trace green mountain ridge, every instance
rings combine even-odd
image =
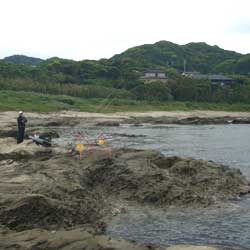
[[[225,50],[217,46],[211,46],[205,43],[189,43],[185,45],[180,45],[166,41],[160,41],[154,44],[146,44],[134,47],[127,50],[108,59],[77,61],[55,57],[44,60],[37,58],[17,55],[8,57],[0,61],[0,77],[9,78],[24,78],[31,79],[38,82],[89,84],[98,81],[99,83],[106,82],[104,83],[122,80],[134,80],[138,79],[141,73],[148,69],[162,69],[169,73],[177,74],[183,72],[184,59],[186,61],[186,71],[198,71],[202,73],[216,73],[249,75],[250,71],[250,54],[245,55],[232,51]]]
[[[125,67],[127,63],[128,64],[133,67],[138,69],[143,68],[153,68],[157,66],[163,68],[170,67],[174,68],[179,71],[183,70],[184,59],[186,61],[187,71],[199,71],[203,73],[216,72],[216,66],[221,63],[228,60],[236,60],[240,59],[243,55],[239,53],[233,51],[229,51],[222,49],[217,46],[211,46],[205,43],[191,43],[184,45],[180,45],[176,44],[166,41],[161,41],[154,44],[148,44],[140,46],[135,47],[127,50],[126,51],[111,58],[112,61],[116,63],[123,64]]]
[[[232,51],[225,50],[217,46],[211,46],[205,43],[191,43],[184,45],[180,45],[165,41],[161,41],[154,44],[146,44],[134,47],[127,50],[108,59],[75,61],[73,60],[54,57],[39,62],[33,58],[19,57],[15,56],[11,58],[16,60],[0,60],[0,92],[5,91],[37,93],[42,94],[62,95],[79,98],[84,100],[103,99],[102,106],[119,105],[132,105],[137,106],[139,102],[151,103],[152,102],[162,103],[169,102],[204,102],[216,104],[223,103],[232,104],[230,103],[250,104],[250,54],[245,55]],[[225,85],[219,83],[215,85],[208,79],[198,79],[182,76],[184,61],[186,62],[186,71],[198,71],[205,74],[210,73],[216,74],[221,72],[225,75],[233,78],[233,84],[229,85]],[[159,69],[164,70],[167,74],[169,79],[167,84],[159,82],[156,84],[145,84],[139,79],[143,72],[150,69]],[[66,101],[69,105],[73,101],[66,96]],[[25,63],[20,59],[26,59]]]
[[[43,59],[32,57],[27,56],[23,55],[14,55],[6,57],[3,60],[7,62],[16,64],[33,65],[37,65],[44,61]]]

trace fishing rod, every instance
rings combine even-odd
[[[118,94],[118,92],[111,100],[112,101],[108,102],[102,109],[99,110],[106,110],[113,102],[116,98]],[[132,88],[128,90],[130,91],[135,89],[141,86],[139,85],[138,85]],[[111,94],[115,92],[113,90],[113,92]]]
[[[90,128],[86,127],[86,131],[87,133],[78,132],[78,139],[84,140],[86,141],[86,145],[102,145],[106,144],[106,139],[103,132],[102,132],[98,135],[96,140],[95,143],[91,143],[89,140],[88,133],[89,129]],[[100,103],[97,107],[96,110],[96,112],[104,111],[104,110],[108,109],[108,108],[114,101],[117,97],[118,93],[114,95],[112,99],[110,101],[109,98],[115,93],[116,89],[112,89],[114,90],[106,96]],[[139,87],[141,85],[138,85],[130,89],[130,91],[135,89]],[[104,103],[107,101],[108,101],[106,104]],[[82,145],[84,145],[83,142]],[[77,143],[76,145],[78,145]]]

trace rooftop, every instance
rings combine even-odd
[[[190,76],[197,79],[209,79],[213,81],[213,80],[216,81],[216,80],[219,81],[233,81],[233,79],[225,76],[221,74],[202,74],[198,72],[186,72],[184,75]]]
[[[163,70],[151,69],[147,69],[149,70],[145,70],[144,73],[167,73]]]

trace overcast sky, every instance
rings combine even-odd
[[[22,54],[46,59],[53,56],[78,60],[108,58],[131,47],[148,43],[154,43],[161,40],[165,40],[180,44],[185,44],[191,42],[205,42],[211,45],[217,45],[225,49],[232,50],[243,53],[250,53],[250,0],[245,0],[0,0],[0,58],[15,54]]]

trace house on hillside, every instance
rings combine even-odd
[[[230,85],[233,84],[233,79],[220,74],[216,74],[212,75],[209,75],[209,79],[211,80],[211,84],[220,84],[222,86],[226,85]]]
[[[224,86],[233,84],[233,79],[225,76],[221,74],[202,74],[199,72],[187,72],[183,73],[184,76],[191,77],[197,79],[206,79],[210,80],[211,84],[213,85],[217,85]]]
[[[160,82],[167,83],[168,78],[167,77],[166,72],[161,70],[148,70],[144,72],[143,76],[140,77],[140,80],[144,81],[145,84],[156,82]]]

